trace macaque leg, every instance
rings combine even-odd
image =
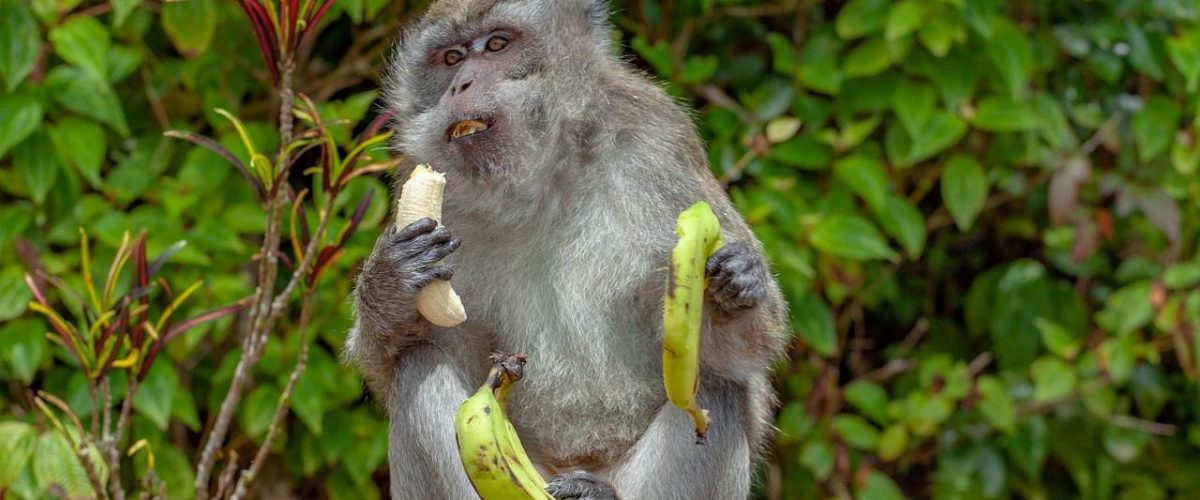
[[[470,372],[448,346],[427,344],[413,347],[397,362],[387,405],[390,418],[389,455],[391,498],[419,500],[434,499],[473,499],[478,498],[461,464],[457,447],[454,425],[456,411],[480,382],[471,383]],[[458,332],[439,332],[439,335],[458,335]]]
[[[624,459],[611,470],[610,479],[620,498],[633,500],[673,498],[699,500],[704,499],[725,500],[746,498],[749,492],[751,477],[751,456],[744,419],[745,391],[734,384],[723,380],[703,378],[697,400],[702,408],[708,409],[712,424],[708,427],[707,444],[696,444],[692,421],[685,412],[668,403],[662,408],[645,433]]]

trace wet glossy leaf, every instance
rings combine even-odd
[[[899,257],[888,245],[877,229],[868,221],[857,216],[845,215],[833,215],[822,220],[812,231],[810,238],[813,245],[819,250],[829,254],[854,260],[895,260]]]

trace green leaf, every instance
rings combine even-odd
[[[105,82],[73,68],[60,66],[53,69],[47,79],[47,87],[51,87],[54,98],[61,104],[71,110],[109,125],[114,131],[123,136],[128,136],[129,132],[121,104],[111,87]]]
[[[1186,82],[1187,91],[1192,94],[1200,90],[1200,29],[1195,29],[1188,33],[1182,33],[1178,36],[1168,39],[1166,43],[1168,55],[1178,71],[1183,75]]]
[[[239,422],[246,433],[251,436],[257,438],[264,436],[272,421],[280,391],[278,388],[268,384],[264,384],[257,387],[246,397],[245,401],[239,408]]]
[[[32,456],[38,440],[36,430],[30,425],[23,422],[11,421],[0,422],[0,450],[6,450],[0,454],[0,490],[7,490],[16,480]]]
[[[893,95],[892,102],[893,109],[902,124],[912,137],[920,137],[923,126],[932,114],[936,104],[936,96],[934,90],[926,83],[914,83],[906,79],[897,88]]]
[[[1155,159],[1167,151],[1175,140],[1181,113],[1178,105],[1168,98],[1160,94],[1156,94],[1148,99],[1143,108],[1132,118],[1132,130],[1138,149],[1138,156],[1141,161],[1148,162]]]
[[[889,11],[885,31],[886,40],[892,41],[898,39],[915,31],[921,26],[924,14],[923,4],[915,0],[902,0],[893,4]]]
[[[321,385],[312,372],[306,371],[297,382],[291,401],[292,409],[296,415],[315,436],[322,436],[323,418],[327,410],[325,402],[327,398]]]
[[[807,443],[801,450],[799,454],[799,462],[808,468],[818,480],[824,480],[831,476],[834,465],[834,456],[830,446],[824,441],[818,440],[814,440]]]
[[[788,140],[794,137],[801,127],[803,123],[798,118],[785,116],[776,118],[767,123],[764,132],[769,142],[773,144],[777,144]]]
[[[945,57],[953,47],[956,41],[963,42],[966,38],[966,30],[958,16],[947,14],[947,8],[936,9],[934,14],[924,19],[923,25],[919,31],[918,36],[923,46],[937,57]]]
[[[43,108],[39,101],[28,95],[20,94],[11,94],[4,96],[0,96],[0,125],[0,157],[4,156],[10,149],[23,141],[41,125],[43,113]]]
[[[193,395],[190,391],[176,391],[171,398],[172,403],[171,408],[171,418],[188,428],[196,432],[200,431],[201,425],[198,412]]]
[[[0,339],[5,339],[0,345],[0,362],[7,366],[14,379],[27,385],[32,382],[49,349],[49,341],[46,337],[47,328],[43,320],[32,316],[26,316],[0,325]]]
[[[906,411],[904,420],[915,435],[923,437],[931,436],[938,431],[942,423],[951,417],[955,408],[954,403],[948,399],[939,395],[933,395],[923,392],[909,393],[905,401]]]
[[[1146,445],[1150,440],[1150,435],[1138,429],[1132,429],[1111,425],[1105,428],[1102,441],[1105,449],[1113,458],[1122,463],[1130,463],[1137,459]]]
[[[85,179],[95,188],[99,188],[102,184],[100,170],[107,149],[106,138],[103,128],[89,120],[73,117],[67,117],[51,129],[51,136],[60,151],[64,153],[68,162],[78,170]]]
[[[13,163],[21,173],[30,192],[32,199],[39,205],[43,204],[47,195],[57,179],[59,170],[56,152],[48,134],[42,131],[37,131],[12,150]]]
[[[1027,93],[1031,73],[1033,69],[1033,51],[1027,35],[1011,21],[1002,17],[996,17],[992,37],[986,44],[986,52],[999,72],[1008,92],[1008,97],[1014,101],[1019,101],[1024,99]]]
[[[821,58],[807,59],[803,61],[797,71],[797,79],[804,88],[829,95],[837,95],[841,88],[843,80],[843,74],[836,61],[831,55]]]
[[[992,314],[987,330],[995,346],[994,351],[999,365],[1006,369],[1026,366],[1034,360],[1040,346],[1040,335],[1033,323],[1037,317],[1055,318],[1053,308],[1065,308],[1065,304],[1054,303],[1059,299],[1043,265],[1036,261],[1022,259],[1009,264],[997,284],[996,292],[991,304]]]
[[[885,474],[877,470],[872,470],[867,476],[866,480],[858,490],[856,498],[859,500],[904,500],[904,495],[892,479]]]
[[[1057,355],[1067,359],[1073,359],[1079,350],[1079,343],[1080,339],[1078,335],[1074,334],[1054,321],[1048,320],[1044,318],[1036,318],[1035,324],[1041,334],[1042,342],[1046,348]]]
[[[883,209],[887,192],[888,178],[885,168],[880,161],[872,157],[864,155],[852,155],[836,162],[834,166],[834,172],[837,178],[845,183],[871,207],[877,210]]]
[[[880,458],[885,461],[893,461],[903,455],[907,448],[908,440],[908,433],[903,423],[897,423],[886,428],[881,435],[878,444],[877,452]]]
[[[38,439],[36,451],[33,457],[33,472],[40,490],[45,491],[52,487],[60,489],[72,498],[92,498],[94,494],[84,469],[71,445],[60,432],[51,431],[43,433]]]
[[[876,422],[882,424],[886,424],[891,421],[887,412],[889,397],[886,391],[879,385],[871,382],[859,381],[847,385],[844,390],[844,397],[848,403]]]
[[[796,64],[796,51],[789,37],[781,33],[776,32],[772,32],[767,34],[765,38],[771,49],[772,55],[772,67],[777,72],[786,75],[790,75],[795,72]]]
[[[926,230],[924,217],[920,210],[903,197],[888,194],[883,209],[875,213],[876,218],[886,233],[893,237],[904,249],[911,260],[919,259],[924,249],[926,241]]]
[[[873,76],[885,71],[893,63],[888,51],[888,43],[881,37],[876,36],[861,42],[847,54],[842,66],[842,72],[846,78]]]
[[[1109,378],[1116,384],[1120,385],[1128,381],[1133,372],[1137,360],[1139,344],[1137,336],[1133,335],[1128,335],[1122,337],[1106,339],[1100,346],[1099,354]]]
[[[989,188],[988,180],[982,166],[973,157],[965,155],[956,155],[947,161],[941,176],[940,184],[942,200],[960,230],[965,231],[969,230],[985,204]]]
[[[819,222],[809,236],[812,244],[821,252],[853,260],[882,260],[897,261],[899,256],[888,245],[875,226],[866,220],[854,215],[832,215]]]
[[[178,51],[188,57],[193,57],[206,51],[211,43],[214,36],[217,20],[216,9],[211,0],[188,0],[177,2],[170,2],[163,4],[161,17],[162,27]]]
[[[888,0],[851,0],[842,7],[837,16],[835,23],[836,30],[839,36],[844,39],[852,39],[876,33],[884,28],[888,18],[889,4]]]
[[[1154,309],[1151,303],[1151,282],[1139,282],[1124,287],[1109,295],[1102,310],[1097,314],[1096,319],[1097,324],[1106,330],[1119,336],[1126,336],[1148,325],[1153,318]]]
[[[1053,98],[1045,92],[1037,92],[1033,97],[1031,104],[1036,115],[1041,117],[1040,122],[1041,126],[1039,130],[1042,137],[1052,146],[1056,148],[1068,148],[1076,145],[1077,139],[1060,104]]]
[[[170,419],[175,392],[180,389],[178,379],[173,368],[166,362],[156,362],[152,366],[145,380],[143,381],[133,399],[133,407],[140,415],[144,416],[158,428],[165,431]]]
[[[64,23],[50,31],[49,38],[57,55],[68,62],[83,70],[95,79],[103,82],[107,81],[107,56],[111,43],[107,29],[95,18],[82,15],[71,16]]]
[[[977,129],[994,132],[1012,132],[1036,129],[1041,125],[1038,115],[1027,103],[1020,103],[997,97],[989,96],[980,101],[973,117],[972,123]]]
[[[1154,80],[1161,81],[1164,75],[1162,65],[1145,31],[1133,19],[1126,19],[1125,24],[1128,34],[1128,42],[1130,47],[1129,62],[1139,72],[1148,76]]]
[[[910,152],[905,162],[910,165],[930,158],[956,144],[965,136],[968,130],[967,124],[960,118],[952,113],[943,111],[933,113],[924,125],[923,129],[913,138]]]
[[[3,77],[6,91],[10,93],[31,73],[42,47],[42,40],[37,22],[24,0],[0,0],[0,73]]]
[[[878,446],[879,431],[860,416],[849,414],[842,414],[835,417],[832,422],[832,427],[846,443],[856,448],[864,450],[873,450]]]
[[[1035,361],[1030,367],[1030,375],[1034,382],[1034,391],[1033,400],[1039,402],[1047,402],[1062,399],[1071,395],[1075,391],[1076,375],[1072,366],[1059,358],[1043,357]]]
[[[719,67],[719,61],[717,57],[709,55],[707,56],[694,56],[690,57],[685,61],[680,73],[680,80],[686,83],[698,83],[710,80]]]
[[[21,268],[15,265],[5,266],[0,274],[0,322],[11,320],[25,313],[28,302],[34,297],[24,282],[24,274]]]
[[[1192,261],[1173,265],[1167,268],[1163,275],[1163,280],[1164,284],[1168,289],[1175,290],[1184,290],[1193,288],[1200,284],[1200,261]]]
[[[832,148],[814,137],[804,134],[773,146],[770,151],[769,157],[786,165],[809,170],[824,170],[828,167],[832,157]]]
[[[984,375],[979,378],[977,387],[980,400],[977,407],[983,417],[995,428],[1007,434],[1012,434],[1016,429],[1016,409],[1003,383],[995,377],[990,375]]]
[[[821,298],[813,292],[806,290],[792,299],[791,310],[792,327],[797,333],[813,350],[822,355],[828,357],[833,355],[837,347],[837,335],[833,315],[829,308]]]
[[[111,2],[113,7],[114,17],[113,23],[115,27],[121,27],[133,10],[142,4],[144,0],[112,0]]]

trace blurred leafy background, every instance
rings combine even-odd
[[[756,492],[763,498],[857,497],[1186,498],[1200,496],[1200,257],[1200,117],[1200,4],[1192,0],[860,0],[842,1],[629,0],[612,5],[624,52],[696,112],[696,123],[709,146],[712,168],[762,239],[791,304],[794,344],[777,371],[780,431]],[[177,314],[186,318],[250,297],[266,222],[255,188],[219,155],[162,133],[180,129],[215,137],[244,162],[251,162],[240,136],[218,107],[238,116],[261,151],[278,150],[278,97],[250,24],[237,3],[215,0],[0,0],[0,444],[0,497],[87,496],[91,490],[70,443],[37,406],[37,394],[55,395],[81,419],[94,414],[87,378],[67,349],[54,343],[49,320],[33,311],[25,274],[39,272],[75,286],[84,282],[81,234],[90,235],[92,259],[103,264],[120,254],[124,234],[143,235],[149,256],[178,249],[160,272],[176,289],[203,282]],[[360,221],[314,289],[307,365],[254,491],[257,496],[363,498],[386,496],[386,420],[337,356],[350,323],[350,279],[388,215],[389,186],[383,176],[362,176],[333,201],[332,227]],[[197,326],[166,344],[134,399],[130,442],[144,439],[170,498],[191,498],[197,457],[241,355],[245,314]],[[296,52],[295,91],[312,99],[340,147],[378,118],[378,78],[397,28],[428,2],[337,0]],[[265,347],[224,448],[248,457],[263,440],[300,349],[296,314],[288,314]],[[138,455],[122,471],[130,481],[147,475],[149,463]],[[352,214],[368,191],[374,195],[366,213]]]

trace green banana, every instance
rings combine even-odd
[[[709,420],[707,411],[700,408],[695,399],[699,384],[699,347],[704,291],[706,286],[705,269],[708,258],[722,246],[720,224],[707,202],[699,201],[679,215],[675,231],[679,239],[671,254],[671,270],[664,300],[663,331],[663,367],[664,383],[668,397],[674,405],[686,411],[693,420],[698,443],[704,443]]]
[[[461,405],[457,413],[455,422],[457,442],[462,463],[476,491],[483,500],[554,500],[545,490],[546,484],[521,445],[515,429],[507,418],[505,410],[508,394],[513,384],[522,377],[526,357],[494,355],[492,359],[494,363],[487,380],[478,391]]]

